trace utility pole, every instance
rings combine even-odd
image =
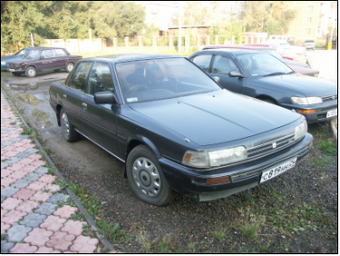
[[[178,52],[181,52],[181,45],[182,41],[181,40],[181,18],[182,6],[182,2],[180,2],[180,6],[179,21],[179,32],[178,47]]]
[[[33,34],[31,32],[30,36],[31,40],[31,44],[33,48],[34,47]]]

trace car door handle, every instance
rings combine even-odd
[[[67,96],[68,95],[64,94],[63,93],[62,98],[67,98]]]
[[[86,103],[82,103],[83,110],[84,108],[86,111],[87,107],[87,104]]]

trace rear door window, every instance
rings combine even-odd
[[[238,68],[233,60],[227,57],[226,57],[218,55],[214,57],[213,68],[212,73],[215,74],[227,75],[228,76],[231,71],[238,71],[240,72],[239,68]]]

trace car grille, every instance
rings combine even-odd
[[[277,151],[287,147],[293,143],[298,141],[293,140],[295,136],[293,132],[293,134],[288,135],[279,139],[256,146],[247,150],[248,158],[255,158],[260,157],[271,154]]]
[[[331,95],[323,97],[322,98],[323,102],[331,101],[337,99],[337,94],[333,94],[335,95]]]
[[[16,68],[16,65],[12,63],[9,63],[7,64],[8,68]]]

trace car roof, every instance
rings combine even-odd
[[[202,49],[204,50],[211,49],[241,49],[258,50],[276,50],[274,49],[276,48],[268,47],[265,45],[234,45],[230,46],[224,45],[220,45],[222,46],[206,46]]]
[[[220,52],[226,52],[230,55],[235,56],[239,54],[251,53],[252,54],[256,53],[256,51],[249,49],[245,49],[223,48],[219,48],[217,49],[210,49],[199,51],[198,52],[202,53],[209,52],[213,53]]]
[[[179,58],[177,57],[185,58],[182,56],[177,55],[157,54],[149,54],[137,53],[134,53],[130,54],[118,54],[102,56],[92,57],[86,58],[81,60],[81,61],[92,60],[101,60],[108,61],[116,63],[117,62],[124,62],[135,61],[151,59],[170,58]]]

